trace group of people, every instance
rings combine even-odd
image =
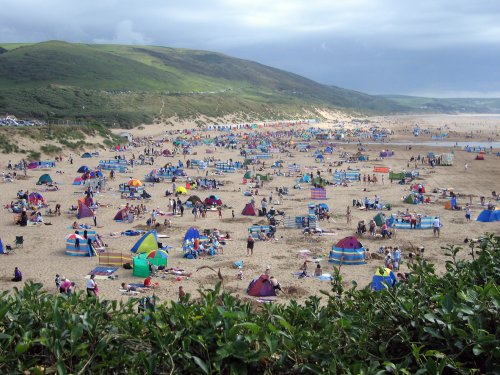
[[[381,246],[378,251],[379,253],[384,255],[384,266],[392,270],[399,271],[402,255],[400,248],[398,246],[394,247],[390,246]]]
[[[371,177],[370,174],[364,174],[362,178],[363,183],[365,184],[367,183],[368,185],[372,183],[375,184],[377,184],[378,183],[378,179],[375,173]]]

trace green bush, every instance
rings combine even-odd
[[[40,147],[40,150],[44,153],[48,155],[57,155],[61,153],[63,149],[61,147],[53,145],[44,145]]]
[[[30,150],[27,154],[27,159],[31,161],[40,161],[41,159],[41,153],[37,151]]]
[[[0,134],[0,151],[5,154],[13,153],[16,152],[20,152],[20,151],[19,147],[15,144],[12,143],[6,135],[2,134]]]
[[[288,305],[271,304],[257,305],[242,301],[222,291],[220,283],[212,290],[204,290],[200,299],[159,305],[152,311],[136,314],[133,301],[127,304],[86,298],[81,292],[70,297],[49,295],[40,284],[27,283],[23,289],[0,294],[0,373],[41,373],[45,372],[106,374],[112,373],[149,374],[183,373],[188,374],[236,374],[257,373],[280,374],[306,373],[371,374],[443,374],[497,373],[499,369],[500,343],[498,324],[500,297],[498,286],[500,275],[500,237],[488,236],[477,249],[472,246],[473,261],[457,260],[458,247],[446,247],[449,257],[444,276],[437,275],[432,264],[424,260],[413,266],[408,283],[377,293],[368,289],[344,288],[338,273],[333,283],[331,292],[324,292],[327,303],[320,303],[320,297],[311,297],[302,305],[292,301]]]

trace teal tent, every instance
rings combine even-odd
[[[53,181],[50,176],[49,174],[45,174],[41,175],[37,183],[35,184],[40,185],[53,183]]]

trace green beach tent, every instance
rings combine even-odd
[[[53,181],[49,174],[44,174],[42,175],[41,175],[37,183],[35,184],[40,185],[41,185],[49,183],[49,184],[53,182]]]

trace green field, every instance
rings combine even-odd
[[[324,85],[294,74],[253,62],[211,52],[150,46],[90,45],[51,41],[34,44],[6,44],[1,46],[0,61],[0,112],[49,120],[62,119],[74,119],[97,120],[109,126],[130,126],[145,122],[151,122],[160,115],[166,118],[173,116],[188,118],[203,115],[215,118],[229,114],[247,113],[253,118],[271,118],[296,117],[310,113],[319,107],[345,110],[356,113],[391,113],[403,111],[404,107],[390,100],[353,91]]]
[[[425,113],[443,113],[448,114],[467,113],[478,114],[476,113],[487,114],[500,113],[500,98],[431,98],[407,96],[382,96],[385,98],[393,101],[416,112]]]

